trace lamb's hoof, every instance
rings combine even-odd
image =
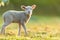
[[[20,34],[17,35],[20,36]]]

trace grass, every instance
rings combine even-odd
[[[24,36],[24,31],[22,27],[21,32],[21,36],[17,36],[18,32],[18,24],[13,23],[9,25],[6,29],[6,34],[4,35],[0,35],[0,40],[60,40],[60,17],[54,16],[32,16],[31,20],[29,22],[26,26],[28,34],[27,36]],[[3,22],[3,21],[2,17],[0,17],[1,21],[0,19],[0,30]]]

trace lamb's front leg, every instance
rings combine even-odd
[[[20,36],[21,24],[19,23],[18,35],[19,36]]]
[[[23,28],[25,32],[25,35],[27,35],[26,27],[23,21],[22,23],[21,23]]]

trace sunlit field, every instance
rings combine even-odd
[[[29,35],[25,36],[23,28],[21,30],[21,36],[17,36],[18,32],[18,24],[17,23],[13,23],[7,26],[6,29],[6,34],[4,35],[0,34],[0,40],[60,40],[60,17],[54,16],[35,16],[33,15],[28,23],[27,25],[26,23],[26,26],[28,34]],[[0,31],[2,27],[1,27],[3,23],[3,20],[1,16],[0,19]]]

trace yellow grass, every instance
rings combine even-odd
[[[26,26],[28,34],[29,35],[25,36],[23,28],[21,30],[21,36],[17,36],[18,32],[18,24],[13,23],[8,26],[7,26],[6,30],[6,34],[4,35],[0,34],[0,40],[60,40],[60,23],[59,19],[60,21],[59,17],[52,17],[48,19],[49,18],[46,18],[40,17],[40,20],[37,16],[37,19],[32,19],[31,17],[31,19],[27,25]],[[34,16],[33,18],[35,18]],[[1,24],[2,26],[2,23]]]

